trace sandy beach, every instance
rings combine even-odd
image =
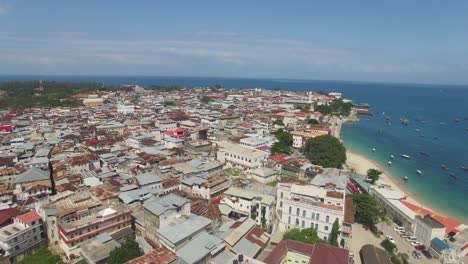
[[[350,169],[354,169],[356,173],[360,174],[365,175],[367,174],[367,170],[371,168],[375,168],[383,172],[379,180],[385,182],[385,184],[389,185],[391,189],[404,193],[407,196],[406,201],[407,201],[421,207],[432,211],[439,214],[439,212],[425,205],[419,201],[414,198],[411,194],[399,184],[405,184],[400,179],[401,183],[398,182],[397,179],[390,174],[388,172],[385,168],[377,163],[366,157],[352,152],[347,150],[347,165]]]

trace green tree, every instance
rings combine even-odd
[[[33,254],[25,257],[20,261],[17,263],[22,264],[49,264],[54,263],[60,264],[64,263],[59,256],[54,255],[44,246],[42,246],[36,250]]]
[[[333,246],[338,247],[339,245],[338,240],[338,236],[340,232],[339,231],[340,227],[339,223],[336,218],[336,220],[334,222],[330,235],[330,244]]]
[[[271,154],[283,154],[281,153],[289,154],[290,152],[290,146],[291,148],[293,142],[293,138],[292,134],[285,130],[281,129],[280,129],[276,131],[275,136],[278,141],[274,143],[271,150]]]
[[[379,178],[382,173],[382,172],[376,169],[372,168],[368,170],[367,173],[368,178],[371,180],[372,184],[374,184]]]
[[[285,125],[282,119],[275,119],[277,120],[273,121],[273,124],[281,126],[285,126]]]
[[[317,119],[309,118],[308,120],[308,124],[319,124],[319,121]]]
[[[325,115],[334,115],[349,116],[351,112],[352,106],[353,105],[349,102],[345,102],[341,99],[337,99],[327,105],[317,105],[315,106],[315,110]]]
[[[389,240],[387,239],[386,239],[381,242],[382,247],[389,253],[393,255],[394,251],[396,247],[396,245]]]
[[[212,101],[212,100],[213,99],[208,96],[204,95],[200,100],[202,103],[207,104]]]
[[[125,263],[130,260],[134,259],[144,254],[137,242],[133,239],[129,238],[123,243],[122,243],[120,247],[116,248],[110,252],[109,258],[108,261],[109,264],[121,264]]]
[[[341,168],[346,161],[346,150],[342,143],[336,138],[330,135],[324,135],[307,140],[304,149],[304,153],[307,159],[309,159],[313,164],[318,165],[329,168]]]
[[[318,236],[316,230],[313,228],[306,228],[301,230],[297,228],[293,228],[288,231],[283,235],[283,239],[288,239],[297,241],[309,244],[314,244],[318,242],[323,242]]]
[[[355,217],[357,222],[361,223],[369,228],[373,229],[378,222],[386,216],[383,211],[375,199],[371,196],[367,194],[353,194],[353,200],[356,207]]]
[[[163,104],[165,105],[163,106],[174,106],[175,105],[175,101],[171,100],[165,100]]]

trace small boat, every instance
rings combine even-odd
[[[454,173],[450,173],[449,176],[455,179],[457,178],[455,174]]]
[[[394,159],[394,155],[391,154],[390,157],[392,159]]]
[[[388,166],[391,166],[392,162],[390,161],[388,161]]]
[[[430,154],[426,152],[421,151],[420,153],[419,151],[420,154],[426,156],[430,156]]]
[[[405,126],[409,124],[409,120],[406,118],[400,118],[400,120],[401,124],[405,125]]]
[[[421,135],[419,136],[423,138],[425,136],[423,134],[419,134]]]
[[[433,140],[438,140],[438,137],[433,137]]]
[[[416,170],[416,171],[418,175],[422,175],[423,174],[421,170]]]
[[[415,129],[415,131],[419,133],[420,131],[421,133],[420,129]]]
[[[408,155],[404,155],[406,154],[402,155],[401,156],[401,157],[409,160],[412,158]]]
[[[442,164],[441,167],[443,170],[448,170],[448,167],[446,165]]]
[[[374,148],[373,147],[372,152],[375,152],[377,150]]]
[[[404,176],[403,179],[405,182],[408,182],[409,178],[406,176]]]
[[[468,167],[463,166],[459,166],[459,168],[465,171],[468,171]]]
[[[460,123],[460,119],[459,118],[455,118],[454,121],[458,123],[459,121]]]

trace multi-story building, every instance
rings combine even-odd
[[[161,132],[165,132],[168,130],[173,130],[177,129],[177,122],[171,119],[158,119],[155,121],[155,125],[159,128]]]
[[[265,225],[269,226],[272,222],[273,208],[275,201],[275,197],[270,195],[265,194],[246,190],[235,187],[231,187],[224,192],[224,197],[225,196],[221,202],[223,205],[228,206],[230,212],[228,216],[232,218],[237,219],[243,216],[247,216],[251,217],[255,219],[257,225]]]
[[[40,197],[48,195],[52,193],[52,185],[50,177],[50,172],[48,171],[37,168],[32,168],[16,176],[15,183],[15,188],[14,193],[18,200],[25,200],[29,197]]]
[[[80,251],[79,244],[103,233],[107,233],[111,235],[125,229],[131,229],[131,211],[122,205],[114,205],[109,207],[102,207],[96,210],[88,210],[80,214],[76,214],[76,218],[72,220],[64,221],[63,220],[58,223],[59,237],[60,238],[59,245],[69,259],[80,255]]]
[[[126,126],[123,124],[119,122],[110,122],[96,126],[96,130],[99,131],[104,131],[108,133],[115,133],[120,135],[123,134],[124,130]]]
[[[35,211],[30,211],[28,213],[15,217],[12,223],[0,229],[0,259],[6,259],[13,261],[17,256],[29,253],[31,251],[43,243],[46,237],[44,230],[43,222],[40,215]]]
[[[300,228],[298,229],[309,228],[314,228],[317,232],[320,238],[325,240],[329,240],[332,227],[336,220],[342,228],[345,212],[345,193],[334,191],[327,191],[326,189],[310,185],[300,185],[288,183],[279,183],[277,191],[277,210],[280,216],[280,228],[285,229]],[[338,241],[345,245],[347,241]]]
[[[248,137],[240,140],[240,145],[244,146],[248,148],[255,149],[259,147],[265,146],[267,142],[263,139],[259,137]]]
[[[269,155],[268,153],[256,150],[242,146],[238,144],[231,143],[226,141],[222,141],[218,143],[217,160],[224,162],[232,166],[239,167],[239,166],[246,170],[254,169],[262,166],[266,162]]]
[[[429,248],[432,240],[437,237],[440,238],[444,238],[446,229],[444,225],[429,215],[419,216],[419,215],[415,217],[415,222],[414,235],[423,245]]]
[[[320,136],[327,135],[329,131],[315,130],[307,130],[305,131],[294,131],[290,133],[293,135],[293,147],[295,148],[299,148],[303,147],[307,140],[311,138],[314,138]]]
[[[192,192],[201,196],[206,199],[210,199],[215,195],[227,189],[231,185],[231,181],[228,179],[222,176],[217,176],[209,179],[201,183],[198,183],[194,182],[192,186]]]
[[[117,107],[117,112],[124,115],[134,114],[135,110],[135,105],[133,104],[128,103],[124,103],[122,104],[118,104]]]

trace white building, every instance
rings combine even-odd
[[[28,213],[15,217],[13,223],[3,227],[0,230],[0,247],[4,252],[3,256],[0,256],[13,260],[16,256],[29,253],[33,249],[44,243],[45,237],[43,222],[40,215],[34,211],[27,212]]]
[[[246,190],[235,187],[231,187],[223,193],[225,197],[221,200],[222,205],[227,206],[229,211],[228,216],[236,219],[244,216],[248,216],[255,219],[257,225],[262,225],[264,221],[268,226],[272,223],[273,208],[275,201],[275,197],[270,195],[265,194]]]
[[[415,219],[415,223],[414,234],[423,245],[429,248],[432,240],[436,237],[442,239],[445,237],[445,226],[438,221],[433,218],[429,215],[421,216],[417,215]]]
[[[248,148],[255,149],[262,146],[266,146],[267,144],[265,143],[267,143],[264,139],[257,137],[248,137],[240,140],[240,145],[241,145]]]
[[[266,162],[269,155],[268,153],[252,149],[236,144],[225,141],[218,142],[217,160],[224,162],[234,167],[239,166],[246,170],[254,169],[262,166]]]
[[[288,229],[297,228],[301,229],[306,228],[314,228],[317,232],[318,236],[325,241],[329,240],[331,231],[334,223],[337,220],[341,228],[342,227],[345,213],[345,193],[334,191],[327,191],[326,189],[310,185],[300,185],[288,183],[279,183],[277,190],[277,209],[280,216],[280,220],[279,227],[284,230]]]
[[[293,135],[293,147],[295,148],[299,148],[303,147],[308,139],[313,138],[320,136],[326,135],[329,133],[325,131],[310,131],[306,130],[308,131],[294,131],[290,133]]]
[[[124,115],[134,114],[135,110],[135,105],[133,104],[125,103],[123,104],[118,104],[117,107],[117,112]]]

